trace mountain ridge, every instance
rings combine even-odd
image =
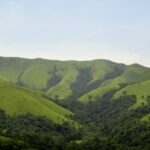
[[[22,60],[20,59],[29,60],[44,60],[51,61],[66,62],[86,62],[97,61],[102,60],[107,61],[118,64],[122,64],[127,66],[134,65],[138,65],[146,68],[150,68],[150,67],[143,65],[139,63],[134,62],[136,63],[127,64],[119,62],[117,62],[112,60],[97,58],[96,59],[78,60],[74,59],[70,60],[66,60],[52,59],[45,58],[41,57],[30,58],[24,57],[14,56],[10,57],[12,56],[0,56],[0,60],[1,58],[12,59],[18,59]]]
[[[7,81],[12,82],[20,86],[26,87],[31,89],[38,90],[45,92],[51,99],[56,100],[74,99],[79,101],[85,103],[85,104],[91,101],[95,101],[99,97],[101,97],[110,90],[117,89],[119,90],[134,83],[143,82],[150,79],[150,68],[141,65],[136,63],[135,64],[127,65],[120,63],[116,63],[108,60],[102,59],[98,59],[91,61],[62,61],[43,59],[39,58],[33,59],[29,59],[17,57],[0,57],[0,78],[1,78]]]
[[[117,84],[135,82],[139,82],[136,80],[142,80],[149,79],[150,68],[141,65],[136,63],[135,64],[127,65],[120,63],[116,63],[108,60],[102,59],[98,59],[91,61],[62,61],[43,59],[39,58],[33,59],[29,59],[17,57],[0,57],[0,77],[5,80],[13,82],[19,85],[38,90],[46,91],[49,96],[53,99],[65,99],[71,96],[73,93],[74,86],[77,81],[84,76],[84,71],[87,75],[85,85],[88,87],[84,94],[83,92],[81,96],[82,98],[86,93],[91,92],[97,88],[101,88],[105,84],[111,80],[118,82]]]

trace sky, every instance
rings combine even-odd
[[[150,0],[0,0],[0,56],[35,58],[41,58],[63,60],[83,60],[102,59],[106,59],[127,64],[138,63],[150,67]]]

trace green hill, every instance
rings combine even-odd
[[[0,78],[3,79],[14,82],[16,83],[19,79],[21,75],[22,75],[24,71],[27,67],[28,66],[30,61],[25,60],[27,59],[17,58],[10,58],[0,57]]]
[[[150,80],[147,80],[147,81],[135,83],[128,86],[122,89],[115,93],[116,94],[112,97],[115,99],[119,99],[117,98],[127,95],[135,95],[136,97],[136,103],[129,108],[131,109],[135,109],[143,105],[148,105],[148,96],[150,96]]]
[[[146,81],[140,82],[132,84],[120,90],[114,94],[113,98],[114,100],[119,98],[122,97],[129,95],[130,96],[132,95],[136,96],[136,102],[128,108],[130,109],[128,110],[134,110],[142,107],[142,108],[149,105],[150,103],[149,99],[150,97],[150,80],[148,80]],[[146,113],[141,119],[142,122],[149,121],[150,115],[147,111]]]
[[[12,83],[7,82],[3,80],[0,80],[0,108],[5,110],[6,112],[7,113],[11,115],[20,115],[24,114],[31,113],[35,115],[41,116],[45,116],[51,119],[55,122],[60,123],[63,121],[72,122],[71,120],[67,118],[67,115],[72,115],[72,113],[66,109],[45,98],[42,95],[44,94],[37,92],[25,88],[21,88],[17,86],[16,86]]]
[[[114,89],[118,89],[119,90],[123,84],[124,85],[134,83],[141,82],[139,81],[144,81],[150,79],[150,69],[136,64],[128,66],[125,67],[123,73],[118,76],[117,77],[110,80],[106,80],[97,88],[93,90],[79,98],[79,102],[80,101],[84,103],[87,103],[92,100],[94,101],[97,97],[101,97],[107,92]]]
[[[103,81],[110,78],[114,78],[115,77],[121,73],[123,68],[124,68],[124,65],[120,64],[113,63],[109,61],[105,60],[83,61],[85,62],[73,61],[58,61],[39,59],[32,59],[34,60],[29,59],[13,58],[8,58],[0,57],[0,77],[5,80],[14,82],[22,86],[29,87],[29,88],[41,90],[47,92],[51,98],[55,99],[57,96],[57,99],[65,99],[71,96],[72,96],[75,91],[74,90],[73,84],[77,82],[79,83],[79,88],[80,86],[80,82],[82,85],[82,81],[79,78],[79,76],[82,76],[82,72],[85,70],[89,70],[87,73],[87,82],[85,83],[89,88],[83,93],[81,93],[81,95],[95,88]]]
[[[106,60],[80,61],[61,61],[41,59],[40,58],[36,59],[9,58],[0,57],[0,78],[16,83],[18,85],[32,89],[40,90],[48,94],[51,99],[56,100],[74,99],[86,104],[90,101],[95,101],[98,97],[102,97],[105,93],[113,89],[118,90],[128,85],[135,83],[143,82],[150,79],[150,69],[137,64],[129,65],[120,64],[116,63]]]
[[[149,149],[150,126],[150,68],[147,68],[138,64],[127,65],[116,63],[106,60],[80,61],[62,61],[39,59],[5,58],[0,56],[0,110],[1,115],[0,119],[1,123],[0,129],[0,147],[7,146],[12,143],[16,146],[21,146],[17,144],[21,144],[28,143],[27,147],[31,146],[34,149],[117,149]]]

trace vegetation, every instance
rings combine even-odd
[[[143,67],[139,65],[135,64],[136,65],[126,66],[126,67],[122,73],[118,76],[112,79],[109,79],[109,81],[106,77],[106,79],[99,87],[94,89],[80,97],[79,100],[80,101],[84,103],[88,103],[89,101],[88,97],[91,96],[93,101],[98,97],[102,97],[106,92],[115,88],[119,90],[120,89],[120,85],[124,84],[128,84],[140,82],[148,80],[150,77],[150,69],[148,68]],[[119,73],[121,71],[116,70],[115,71]],[[111,73],[110,76],[112,76]]]
[[[7,116],[3,110],[0,110],[0,149],[5,150],[14,150],[29,149],[39,150],[60,149],[64,149],[65,145],[71,141],[73,141],[80,138],[80,134],[78,130],[72,126],[65,122],[62,124],[56,124],[44,117],[40,116],[39,117],[28,114],[15,117],[13,117]]]
[[[82,130],[82,142],[78,144],[74,143],[69,147],[73,148],[84,149],[93,150],[100,149],[105,150],[109,149],[120,150],[147,150],[150,148],[149,139],[150,141],[150,118],[146,121],[142,118],[150,113],[150,101],[147,106],[143,106],[138,109],[134,110],[127,109],[134,104],[136,100],[136,96],[127,96],[121,97],[115,101],[111,99],[116,90],[115,89],[106,93],[103,97],[99,98],[94,102],[91,102],[86,105],[79,103],[74,105],[73,104],[65,105],[76,113],[75,114],[74,119],[82,124],[84,128]]]
[[[150,80],[147,80],[147,81],[136,83],[128,86],[115,93],[114,98],[116,98],[116,99],[124,95],[124,94],[127,95],[136,95],[136,102],[132,107],[131,105],[130,109],[135,109],[141,106],[142,105],[148,105],[148,98],[147,98],[150,94],[149,90],[150,88]]]
[[[81,124],[82,124],[82,128],[75,128],[74,126],[70,126],[68,123],[56,124],[44,117],[39,117],[29,114],[13,117],[6,115],[4,111],[0,110],[0,147],[2,150],[9,149],[29,149],[46,150],[50,149],[61,150],[75,150],[73,149],[82,150],[86,149],[89,150],[93,150],[100,149],[105,150],[109,149],[120,150],[130,150],[134,149],[139,150],[149,150],[150,146],[149,140],[150,134],[150,120],[147,122],[141,120],[142,117],[150,113],[150,103],[146,106],[136,110],[128,110],[128,107],[132,105],[135,102],[136,98],[135,96],[126,96],[119,99],[117,101],[111,100],[112,95],[114,94],[115,90],[107,92],[101,99],[99,99],[95,102],[88,103],[86,106],[81,103],[76,103],[75,107],[72,105],[64,101],[59,101],[61,102],[72,110],[76,115],[71,117],[73,119]]]
[[[24,88],[21,88],[11,83],[5,82],[7,81],[0,80],[0,108],[4,109],[8,115],[20,115],[28,113],[31,113],[35,115],[43,115],[51,119],[55,122],[60,123],[64,120],[71,123],[73,121],[66,117],[67,116],[72,115],[73,113],[58,105],[51,101],[45,97],[43,97],[43,94],[39,92],[35,92],[35,91]]]
[[[150,87],[150,69],[136,64],[130,65],[128,66],[111,62],[106,60],[98,60],[81,62],[73,61],[52,61],[40,59],[31,60],[18,58],[0,58],[0,142],[0,149],[5,150],[61,150],[145,150],[150,150],[150,95],[149,91]]]

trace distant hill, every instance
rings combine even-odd
[[[74,99],[79,101],[85,104],[91,101],[96,101],[97,97],[101,97],[107,92],[114,89],[119,90],[114,97],[117,95],[121,96],[120,91],[126,89],[131,89],[132,85],[137,92],[140,87],[135,85],[138,84],[143,86],[140,91],[140,96],[145,94],[143,83],[149,86],[150,74],[150,69],[140,65],[139,64],[127,65],[115,63],[107,60],[80,61],[61,61],[41,59],[40,58],[36,59],[11,58],[0,57],[0,76],[3,80],[10,81],[20,86],[26,87],[31,89],[40,90],[48,94],[51,99],[56,100]],[[146,99],[140,99],[137,94],[137,103],[132,107],[135,108],[139,107],[142,103],[146,103]],[[127,94],[131,92],[127,90]],[[146,96],[148,96],[149,89],[148,91]],[[138,93],[133,92],[134,95]]]
[[[123,71],[120,75],[110,80],[104,81],[102,85],[101,85],[97,88],[82,96],[79,100],[85,103],[86,103],[91,100],[93,100],[97,97],[101,97],[102,96],[108,91],[114,89],[119,89],[134,83],[137,83],[149,80],[150,78],[150,69],[136,64],[133,65],[127,66],[126,66]],[[91,99],[88,98],[91,97]],[[124,85],[123,87],[121,86]],[[143,88],[142,90],[144,90]]]

